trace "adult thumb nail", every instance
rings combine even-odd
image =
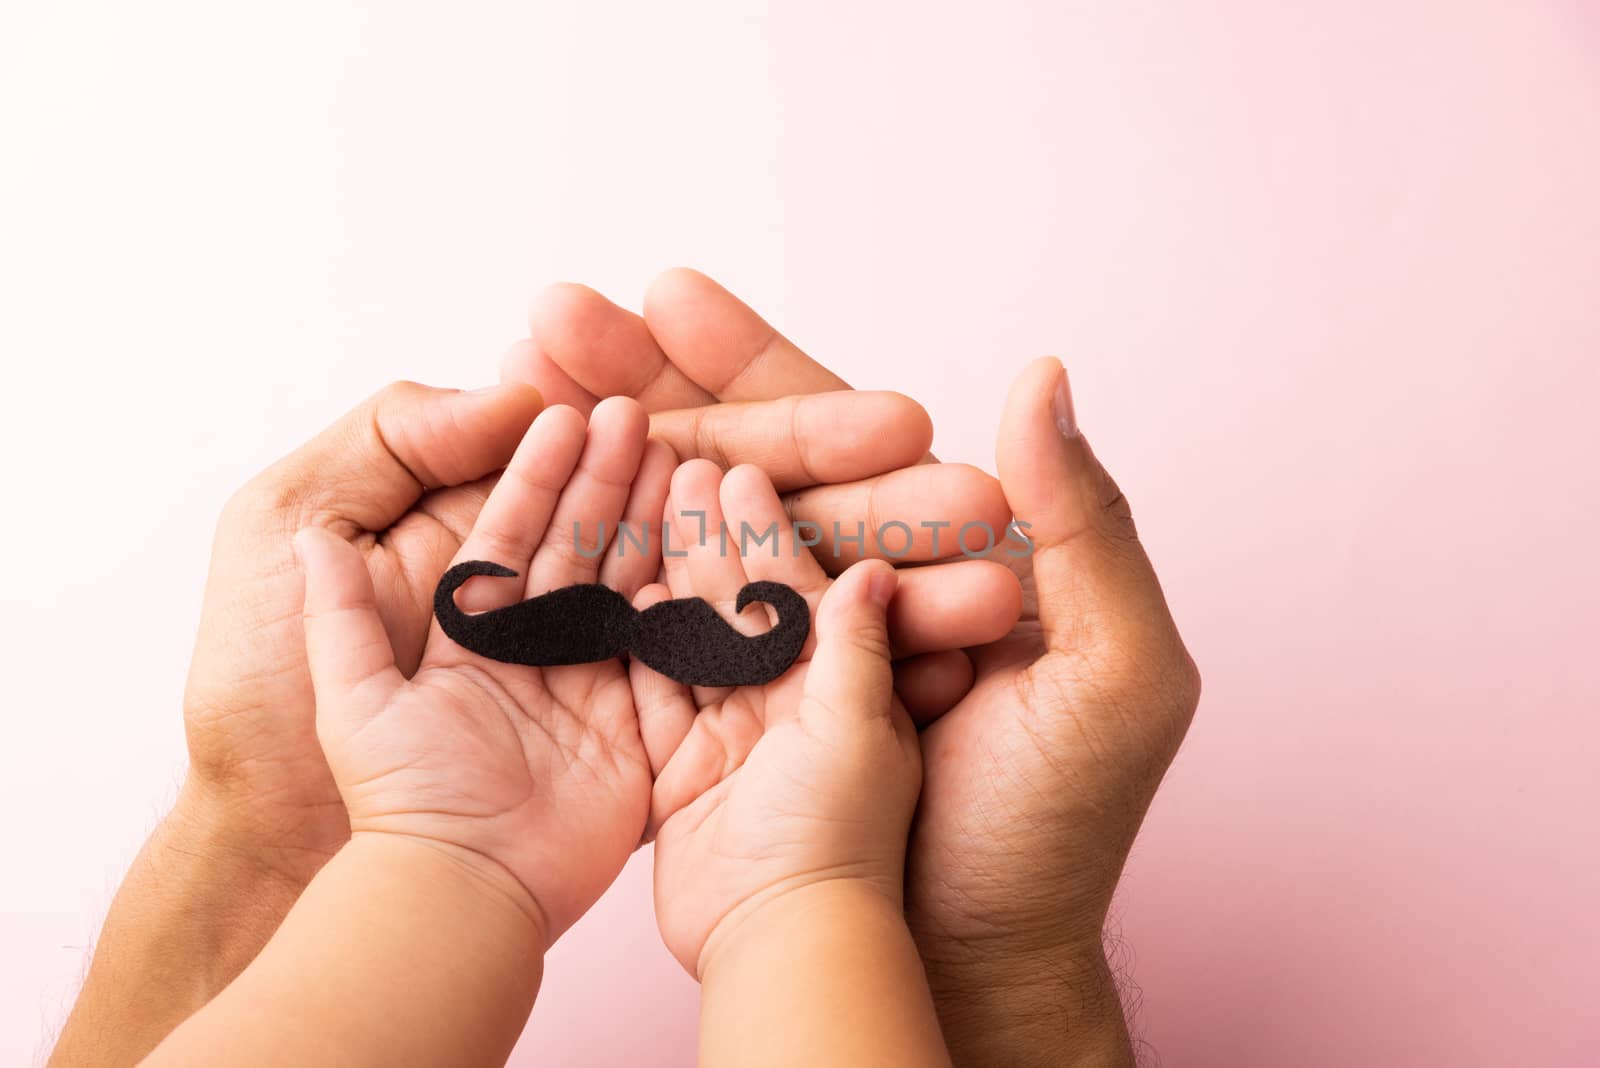
[[[1055,423],[1057,428],[1064,438],[1071,439],[1079,435],[1069,377],[1063,367],[1054,392],[1052,404]]]

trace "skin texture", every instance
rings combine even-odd
[[[682,463],[673,477],[667,513],[673,545],[684,545],[683,554],[664,558],[665,583],[645,587],[635,605],[641,609],[670,597],[702,597],[747,634],[767,626],[752,612],[734,614],[734,601],[745,582],[767,580],[788,584],[815,608],[831,582],[819,562],[795,543],[794,530],[783,523],[783,504],[762,470],[745,464],[724,475],[714,463],[702,459]],[[656,778],[649,825],[651,834],[693,797],[700,797],[742,761],[766,724],[788,716],[801,699],[805,673],[790,671],[767,685],[719,689],[681,687],[640,666],[633,673],[645,742]],[[975,644],[995,640],[1012,629],[1019,603],[1001,609],[950,615],[951,640]],[[765,529],[776,523],[776,538],[742,556],[736,551],[723,552],[716,533],[700,538],[701,522],[706,530]],[[951,573],[999,567],[985,560],[945,566]],[[813,633],[797,660],[804,665],[817,644]],[[902,573],[903,588],[911,588],[910,574]]]
[[[351,546],[323,530],[311,527],[295,540],[307,576],[305,635],[317,698],[317,732],[353,829],[449,844],[505,868],[527,891],[549,939],[557,937],[594,902],[619,872],[643,833],[651,781],[623,665],[618,660],[542,668],[488,661],[448,639],[434,623],[418,670],[408,678],[395,662],[365,569]],[[597,405],[587,423],[572,408],[553,406],[535,420],[453,561],[491,559],[519,573],[516,579],[475,578],[480,608],[500,607],[568,585],[599,581],[603,564],[620,565],[609,584],[627,596],[653,575],[658,561],[638,554],[589,557],[575,551],[574,520],[604,524],[610,536],[624,513],[660,514],[671,463],[643,463],[647,423],[636,401],[618,398]]]
[[[618,660],[540,668],[485,660],[432,629],[414,675],[402,673],[380,612],[371,574],[357,548],[322,526],[303,529],[293,542],[305,577],[303,627],[316,700],[316,732],[353,831],[351,840],[318,874],[263,951],[227,990],[174,1032],[151,1058],[154,1063],[208,1063],[223,1050],[256,1064],[494,1063],[508,1055],[536,995],[543,953],[615,878],[643,832],[651,780],[624,665]],[[516,580],[478,578],[480,601],[512,603],[562,587],[600,581],[603,562],[621,565],[611,579],[622,593],[656,572],[658,556],[578,553],[574,520],[602,525],[613,536],[622,517],[660,515],[672,466],[646,454],[646,417],[635,401],[618,398],[596,405],[587,422],[571,408],[556,406],[538,415],[482,509],[454,560],[491,559],[518,573]]]
[[[954,1059],[960,1064],[1044,1065],[1132,1063],[1131,1042],[1101,941],[1101,929],[1133,837],[1198,704],[1200,682],[1134,527],[1128,504],[1079,431],[1061,364],[1047,359],[1030,364],[1011,390],[997,446],[1004,514],[1028,521],[1038,550],[1032,558],[1007,558],[1025,592],[1021,618],[1007,636],[968,655],[943,653],[896,665],[897,689],[924,721],[950,710],[923,734],[924,787],[908,855],[906,903]],[[638,396],[684,457],[703,454],[690,431],[696,405],[838,390],[844,385],[716,283],[694,271],[675,269],[653,283],[641,318],[578,286],[558,287],[534,303],[533,338],[508,352],[504,375],[582,402],[617,392]],[[879,480],[876,515],[921,514],[915,502],[892,496]],[[725,426],[716,442],[723,449],[749,427]],[[805,507],[828,508],[830,493]]]
[[[315,708],[301,624],[303,585],[290,545],[302,526],[324,527],[350,543],[365,560],[386,632],[402,673],[416,671],[430,626],[433,583],[459,549],[487,494],[543,404],[538,390],[511,382],[472,394],[396,382],[250,482],[229,500],[218,523],[200,628],[183,703],[191,767],[174,808],[151,835],[112,901],[84,985],[52,1052],[52,1064],[131,1064],[232,980],[259,951],[312,877],[350,836],[349,821],[314,732]],[[865,519],[880,475],[925,453],[932,432],[926,413],[904,396],[839,394],[832,398],[740,408],[734,425],[702,413],[673,424],[727,459],[753,458],[787,475],[785,485],[807,486],[803,471],[819,469],[842,481],[848,492],[795,489],[822,495],[810,513],[852,524]],[[949,705],[971,681],[965,659],[931,627],[891,620],[891,631],[906,631],[910,650],[940,649],[956,663],[920,676],[928,701]],[[972,493],[970,475],[919,489],[933,512],[960,522],[1005,510],[997,491]],[[862,424],[864,434],[904,444],[900,452],[871,451],[856,456],[811,447],[807,425]],[[964,566],[957,580],[1000,584],[999,591],[976,591],[1002,607],[1019,599],[1013,577]],[[928,619],[947,601],[939,584],[927,582],[927,603],[911,619]],[[671,465],[670,447],[656,442],[644,462]],[[468,610],[481,595],[469,587],[458,600]],[[582,417],[594,411],[594,397],[578,397]],[[616,579],[609,562],[601,567],[604,581]]]
[[[431,842],[359,831],[315,877],[261,953],[228,988],[180,1026],[142,1063],[149,1065],[298,1065],[501,1064],[509,1054],[538,992],[546,936],[525,900],[527,893],[501,870],[486,868],[479,857]]]
[[[349,837],[349,822],[316,738],[314,701],[301,621],[303,584],[290,547],[295,530],[316,524],[347,540],[365,560],[397,659],[415,668],[427,632],[432,581],[456,552],[487,491],[486,477],[506,463],[542,405],[537,391],[522,385],[471,394],[398,382],[371,398],[305,446],[259,475],[229,500],[218,523],[200,629],[183,704],[191,766],[177,804],[145,845],[112,902],[84,986],[52,1054],[52,1064],[130,1064],[147,1054],[165,1034],[224,987],[259,951],[311,877]]]
[[[953,537],[940,538],[937,554],[921,523],[982,521],[999,533],[1012,516],[996,478],[968,465],[923,463],[932,433],[925,414],[881,412],[874,430],[860,420],[885,402],[860,400],[844,408],[848,384],[801,351],[720,286],[695,271],[680,269],[664,273],[648,290],[643,316],[622,309],[588,287],[572,284],[553,285],[533,300],[529,338],[510,347],[502,361],[502,379],[534,383],[545,395],[584,410],[606,395],[635,396],[651,413],[651,435],[671,444],[681,458],[705,458],[725,469],[752,462],[770,474],[793,521],[814,523],[830,536],[836,522],[848,533],[864,520],[872,530],[891,518],[913,516],[918,538],[897,564],[960,559]],[[889,615],[897,688],[914,718],[926,721],[952,706],[972,685],[972,662],[941,635],[947,619],[959,622],[975,607],[1004,614],[1019,598],[1015,580],[997,571],[979,572],[941,564],[909,571]],[[836,575],[858,556],[851,545],[835,557],[831,536],[813,550],[825,570]],[[869,475],[844,466],[865,456],[894,458]]]
[[[1098,935],[1130,839],[1198,701],[1199,680],[1176,632],[1123,500],[1080,437],[1043,434],[1054,372],[1035,369],[1024,424],[1038,453],[1013,448],[1025,466],[1005,486],[975,470],[940,464],[928,476],[886,475],[869,452],[855,469],[829,470],[843,485],[808,488],[780,484],[789,511],[823,521],[903,514],[1004,524],[1014,509],[1056,514],[1050,557],[1066,566],[1026,574],[1023,617],[997,660],[902,639],[928,607],[912,614],[909,581],[888,610],[897,690],[911,715],[926,723],[966,697],[982,664],[991,684],[925,744],[925,788],[908,860],[907,905],[953,1052],[960,1063],[1113,1063],[1126,1056],[1127,1035]],[[348,821],[314,736],[314,706],[300,627],[301,581],[288,546],[296,529],[322,525],[349,541],[366,560],[386,633],[403,673],[421,661],[432,581],[455,554],[490,485],[485,477],[505,463],[541,403],[526,387],[470,396],[397,384],[242,489],[223,512],[185,707],[192,767],[175,808],[148,841],[113,902],[80,997],[52,1056],[52,1063],[134,1063],[253,959],[311,877],[349,836]],[[508,353],[503,374],[587,412],[602,395],[635,394],[651,415],[651,431],[689,455],[803,471],[825,458],[809,454],[789,397],[848,388],[712,281],[680,269],[653,284],[641,318],[578,286],[558,287],[534,304],[531,339]],[[1017,596],[1018,577],[991,568],[957,605],[992,605]],[[876,434],[884,442],[926,437],[927,415],[908,401]],[[960,731],[981,735],[981,753],[961,752]],[[1042,503],[1026,464],[1052,481]],[[784,409],[741,408],[777,397]]]
[[[674,702],[694,704],[710,717],[751,716],[758,741],[703,791],[666,816],[656,847],[657,917],[667,946],[702,982],[701,1065],[948,1064],[925,975],[905,919],[901,900],[906,840],[920,782],[920,756],[913,725],[894,695],[884,614],[895,587],[895,571],[882,561],[864,561],[829,584],[816,607],[815,642],[803,661],[766,687],[691,691],[634,667],[635,688],[656,698],[639,706],[642,717],[671,712]],[[737,572],[789,566],[797,580],[816,563],[804,555],[723,560],[691,549],[689,560],[670,577],[674,594],[688,586],[716,597]],[[730,495],[730,515],[741,500],[777,508],[777,498],[758,471],[741,467],[727,477],[744,485]],[[688,742],[670,757],[702,763]]]

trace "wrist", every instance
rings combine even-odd
[[[709,985],[720,962],[744,958],[761,946],[780,944],[789,936],[805,937],[806,930],[838,928],[841,917],[852,923],[890,922],[904,928],[903,907],[894,889],[871,877],[839,876],[772,887],[740,903],[717,923],[703,944],[696,972],[702,984]]]
[[[1134,1065],[1132,1046],[1116,980],[1099,939],[1088,944],[1032,947],[992,953],[983,957],[968,954],[950,955],[924,945],[924,961],[940,1020],[954,1059],[958,1064],[1023,1066]]]
[[[171,1030],[226,988],[263,949],[306,884],[258,861],[250,852],[248,834],[229,817],[227,807],[214,804],[192,782],[186,783],[174,807],[155,828],[130,867],[108,911],[73,1012],[65,1022],[52,1059],[53,1063],[131,1063],[143,1057]]]
[[[391,832],[366,830],[355,832],[338,856],[341,863],[356,863],[385,883],[419,885],[438,901],[439,907],[482,929],[492,931],[525,954],[530,951],[541,958],[550,948],[550,926],[544,910],[532,893],[502,864],[480,852],[450,842]]]
[[[186,932],[185,945],[204,944],[201,952],[185,953],[193,980],[213,994],[240,972],[270,937],[307,884],[315,868],[301,872],[264,861],[266,849],[255,834],[201,785],[192,780],[186,781],[173,807],[152,832],[124,886],[141,902],[151,936],[165,942],[170,936],[166,916]]]
[[[542,978],[546,928],[530,897],[513,878],[488,859],[458,846],[394,833],[359,832],[317,873],[260,954],[227,989],[165,1039],[154,1060],[174,1064],[211,1063],[222,1048],[238,1063],[399,1064],[504,1064],[524,1026]]]

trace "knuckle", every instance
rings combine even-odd
[[[1180,645],[1178,663],[1175,670],[1174,695],[1177,707],[1191,717],[1198,707],[1203,691],[1203,679],[1198,666],[1190,653]]]
[[[294,520],[301,512],[310,490],[304,479],[298,478],[280,464],[275,464],[252,478],[232,494],[224,504],[219,522],[219,530],[229,532],[245,529],[276,528],[295,525]]]
[[[384,407],[394,403],[401,403],[418,398],[430,392],[429,388],[411,380],[396,379],[385,385],[370,400],[375,406]]]
[[[1098,500],[1101,519],[1100,527],[1103,534],[1111,541],[1125,544],[1138,542],[1138,534],[1130,502],[1108,471],[1102,466],[1099,471],[1101,482]]]
[[[726,453],[721,440],[720,424],[716,416],[716,408],[708,406],[699,410],[694,417],[692,439],[698,457],[709,460],[724,469],[728,466]]]
[[[860,622],[841,633],[841,640],[850,648],[865,656],[886,661],[890,658],[890,647],[885,627],[880,622]]]

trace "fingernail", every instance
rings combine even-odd
[[[1055,390],[1053,401],[1053,414],[1058,429],[1064,438],[1070,439],[1078,436],[1079,432],[1076,419],[1068,373],[1063,369]]]
[[[504,389],[508,383],[499,383],[476,388],[468,391],[464,391],[464,395],[474,396],[492,394],[500,391]]]
[[[867,593],[870,600],[879,609],[885,609],[897,588],[898,577],[892,567],[874,568],[874,573],[869,580]]]

